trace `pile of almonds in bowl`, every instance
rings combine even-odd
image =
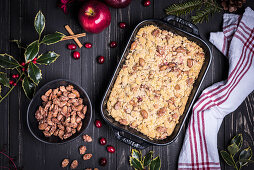
[[[87,106],[83,104],[83,99],[81,98],[79,92],[71,85],[65,86],[61,86],[55,89],[49,89],[45,94],[41,96],[42,102],[43,100],[42,106],[39,107],[35,114],[35,117],[39,123],[38,128],[43,131],[43,134],[47,137],[53,136],[58,136],[61,140],[66,139],[70,137],[78,131],[80,131],[82,126],[82,121],[85,117],[87,110]]]

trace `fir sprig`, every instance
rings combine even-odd
[[[175,15],[179,16],[188,15],[194,12],[196,13],[191,17],[192,22],[196,24],[197,23],[201,23],[204,21],[208,21],[209,16],[214,14],[223,10],[218,4],[215,0],[191,0],[189,1],[177,4],[174,4],[165,9],[166,14],[171,15]]]

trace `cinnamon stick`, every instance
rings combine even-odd
[[[69,36],[65,36],[62,40],[62,41],[66,40],[75,39],[73,38],[78,38],[86,36],[86,33],[80,33],[82,34],[78,34]]]
[[[68,26],[70,25],[65,25],[65,28],[69,34],[73,36],[74,34],[70,27]],[[74,38],[74,40],[79,47],[80,48],[83,46],[80,41],[76,38]]]

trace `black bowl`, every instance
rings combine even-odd
[[[61,144],[69,142],[73,140],[82,134],[83,131],[89,126],[92,116],[92,106],[89,97],[85,91],[82,87],[68,80],[58,79],[48,83],[42,87],[40,88],[31,101],[28,107],[27,114],[27,124],[30,131],[35,138],[42,142],[49,144]],[[82,121],[82,127],[80,131],[78,133],[78,131],[70,137],[66,139],[62,140],[58,137],[52,135],[51,137],[45,137],[43,133],[43,131],[39,130],[38,127],[39,124],[35,117],[35,113],[37,110],[42,104],[41,96],[45,94],[45,92],[49,90],[50,89],[54,89],[59,87],[60,86],[67,86],[69,85],[73,85],[74,89],[75,89],[79,92],[81,97],[83,100],[84,105],[87,105],[87,112],[85,117]]]

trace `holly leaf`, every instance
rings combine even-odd
[[[131,157],[130,158],[130,165],[135,169],[139,170],[143,170],[144,168],[141,161],[135,158]]]
[[[56,32],[52,34],[45,35],[41,42],[42,43],[46,44],[47,45],[53,44],[58,42],[62,40],[62,39],[65,35],[59,32]]]
[[[19,65],[18,61],[11,56],[7,54],[0,54],[0,67],[2,67],[6,69],[13,69],[18,67]]]
[[[9,88],[10,88],[9,79],[7,77],[6,73],[0,72],[0,83]]]
[[[144,160],[144,165],[145,167],[149,165],[151,163],[153,156],[153,151],[151,151],[145,155]]]
[[[234,160],[232,158],[229,153],[223,150],[221,151],[220,152],[220,153],[225,162],[230,166],[234,166]]]
[[[151,161],[149,168],[149,170],[160,170],[161,166],[161,161],[159,156],[156,157],[156,158]]]
[[[231,144],[235,143],[237,145],[239,149],[241,149],[243,141],[243,139],[242,134],[240,134],[236,135],[231,141]]]
[[[41,70],[40,70],[38,66],[37,66],[32,62],[30,62],[28,66],[27,72],[30,79],[37,85],[38,85],[38,84],[42,78]]]
[[[239,147],[235,144],[237,143],[233,143],[227,147],[227,149],[232,156],[234,157],[234,155],[240,150]]]
[[[141,151],[135,150],[137,149],[132,149],[131,155],[132,157],[137,159],[138,160],[142,161],[142,155]]]
[[[246,161],[242,161],[245,160],[250,160],[252,156],[252,151],[250,147],[249,147],[245,149],[241,151],[241,152],[239,156],[239,162],[240,166],[244,166],[248,164],[248,162]]]
[[[254,160],[242,159],[240,159],[239,162],[254,163]]]
[[[39,56],[38,56],[37,60],[36,60],[38,64],[43,64],[47,65],[52,63],[61,55],[54,53],[56,52],[49,51],[49,52],[42,54]]]
[[[35,92],[36,85],[26,76],[23,80],[22,82],[22,86],[25,94],[30,100],[32,98]]]
[[[34,25],[35,29],[39,35],[43,32],[45,25],[45,18],[42,12],[40,10],[36,15],[34,22]]]
[[[38,55],[39,49],[39,43],[37,39],[36,41],[35,41],[28,45],[28,46],[25,51],[25,54],[24,52],[26,62],[28,62],[32,60]]]

